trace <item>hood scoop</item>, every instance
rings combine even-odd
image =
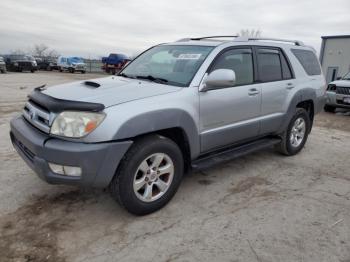
[[[86,81],[83,83],[87,86],[91,87],[96,88],[100,87],[100,84],[96,82],[90,81]]]

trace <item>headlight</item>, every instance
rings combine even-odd
[[[36,61],[32,61],[32,66],[37,66],[37,62]]]
[[[15,61],[14,66],[18,66],[18,63],[16,62]]]
[[[55,119],[52,125],[50,133],[55,135],[67,137],[77,138],[82,137],[90,133],[103,121],[105,117],[104,113],[81,112],[75,111],[66,111],[59,114]]]

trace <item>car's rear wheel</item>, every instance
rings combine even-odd
[[[294,155],[300,152],[304,146],[307,140],[311,127],[311,121],[308,113],[305,109],[301,108],[297,108],[297,109],[286,130],[282,135],[282,139],[281,143],[277,147],[278,151],[285,155]]]
[[[138,215],[143,215],[151,213],[160,209],[169,202],[176,192],[180,184],[182,177],[184,168],[183,157],[180,149],[173,141],[164,137],[157,135],[153,135],[137,140],[127,153],[120,164],[115,176],[110,185],[111,194],[115,199],[131,213]]]
[[[325,112],[329,112],[334,113],[336,111],[336,107],[328,105],[325,105],[324,108]]]

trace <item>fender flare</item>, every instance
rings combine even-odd
[[[183,110],[179,109],[165,109],[142,113],[130,119],[122,124],[112,139],[116,140],[127,139],[132,138],[137,136],[162,130],[172,128],[181,128],[184,132],[187,137],[190,149],[191,157],[193,159],[199,155],[200,151],[200,145],[199,132],[196,124],[194,120],[190,114]]]
[[[280,133],[284,132],[287,128],[289,124],[295,113],[298,104],[301,102],[309,100],[313,101],[313,106],[315,107],[317,99],[317,97],[316,90],[312,88],[305,88],[296,92],[291,100],[291,101],[287,110],[286,115],[284,118],[284,120],[281,125],[279,132]],[[314,111],[315,113],[315,109],[314,107]]]

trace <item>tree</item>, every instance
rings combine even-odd
[[[237,34],[238,36],[247,37],[257,38],[261,37],[262,33],[263,32],[259,29],[243,29],[238,33]]]
[[[59,54],[56,50],[52,49],[51,49],[46,45],[42,43],[40,44],[35,44],[32,50],[32,55],[38,57],[58,57],[59,55]]]
[[[45,55],[49,48],[47,45],[43,44],[35,44],[33,50],[32,54],[35,56],[42,57]]]

